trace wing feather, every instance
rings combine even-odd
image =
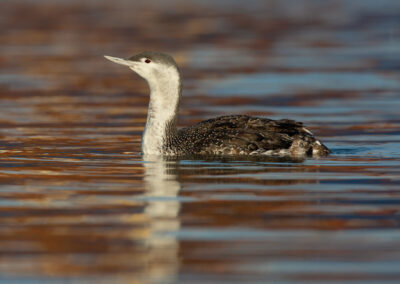
[[[232,115],[219,117],[203,121],[190,127],[182,129],[178,132],[176,144],[185,152],[189,152],[203,154],[207,153],[212,154],[221,150],[227,153],[241,153],[248,154],[252,152],[256,152],[274,150],[290,149],[293,143],[299,136],[304,137],[313,137],[309,133],[303,130],[303,124],[295,121],[286,119],[280,120],[273,120],[265,118],[253,117],[245,115]]]

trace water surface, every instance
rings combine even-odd
[[[0,282],[55,283],[53,282],[144,283],[396,283],[400,280],[400,118],[400,18],[398,1],[317,1],[265,1],[231,2],[191,1],[184,5],[154,1],[138,4],[131,1],[40,1],[1,1],[0,75]],[[141,157],[140,140],[146,118],[148,91],[144,82],[128,70],[104,60],[101,55],[128,56],[146,49],[169,52],[176,58],[183,74],[184,94],[180,114],[180,126],[186,126],[206,118],[232,113],[301,120],[333,150],[331,157],[314,160],[214,158],[167,160]]]

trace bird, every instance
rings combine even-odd
[[[145,51],[125,59],[104,55],[105,58],[115,63],[127,66],[141,77],[146,80],[150,90],[150,97],[146,125],[142,136],[141,149],[143,155],[164,156],[210,155],[215,156],[262,156],[307,157],[318,158],[326,156],[331,152],[322,142],[315,138],[311,132],[300,122],[288,119],[275,120],[262,117],[255,117],[247,115],[227,115],[209,119],[185,128],[178,129],[177,124],[178,109],[182,93],[182,80],[178,66],[173,57],[165,53],[150,51]]]

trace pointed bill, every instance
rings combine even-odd
[[[105,58],[115,63],[127,66],[132,66],[133,62],[129,60],[116,57],[112,57],[110,56],[104,55]]]

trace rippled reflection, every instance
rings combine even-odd
[[[146,238],[145,242],[150,251],[149,261],[159,264],[149,271],[149,275],[155,278],[157,283],[174,283],[175,277],[178,273],[179,269],[179,243],[176,237],[181,225],[179,215],[181,204],[178,197],[182,185],[176,180],[177,161],[168,161],[161,157],[144,156],[144,179],[146,191],[144,195],[147,204],[146,204],[144,212],[149,219],[150,236]]]
[[[307,0],[201,1],[51,0],[1,0],[0,68],[0,282],[55,283],[251,283],[399,283],[400,277],[400,122],[399,118],[400,100],[400,49],[399,22],[400,0],[377,1]],[[140,141],[147,114],[148,88],[143,80],[124,69],[109,64],[101,55],[129,56],[144,50],[158,50],[174,55],[183,74],[183,92],[179,126],[186,126],[211,117],[229,114],[249,114],[277,119],[288,118],[302,121],[334,152],[331,156],[317,160],[259,159],[216,157],[183,157],[165,160],[140,156]]]

